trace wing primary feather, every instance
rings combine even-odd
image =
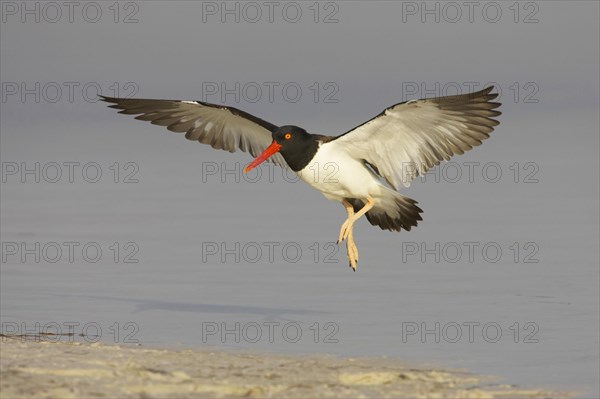
[[[415,177],[424,173],[430,168],[444,160],[449,160],[452,156],[461,154],[481,144],[490,134],[499,123],[495,118],[502,114],[496,109],[502,104],[492,101],[499,95],[492,92],[494,86],[489,86],[477,92],[451,96],[409,101],[390,106],[373,118],[339,136],[332,139],[346,145],[355,158],[366,160],[389,183],[398,190],[401,185],[408,186]],[[409,173],[409,165],[413,165],[417,173]]]
[[[187,139],[210,145],[214,148],[234,152],[238,149],[250,153],[255,156],[269,146],[272,141],[272,134],[278,127],[273,124],[237,108],[197,101],[164,100],[154,99],[120,98],[100,96],[100,100],[110,103],[109,107],[118,110],[120,114],[135,115],[135,119],[149,122],[154,125],[164,126],[167,130],[178,133],[183,133]],[[284,167],[288,167],[283,157],[275,155],[268,160]]]

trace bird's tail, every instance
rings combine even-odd
[[[417,201],[403,195],[387,187],[381,187],[381,195],[374,196],[375,206],[365,214],[371,225],[378,226],[383,230],[398,231],[402,229],[409,231],[413,226],[417,226],[418,221],[422,220],[420,213],[423,211],[417,205]],[[361,209],[365,204],[362,200],[354,199],[346,199],[353,205],[355,212]]]

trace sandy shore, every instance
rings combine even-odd
[[[356,397],[467,398],[552,397],[565,395],[539,390],[526,390],[504,385],[495,384],[493,379],[455,371],[411,368],[394,363],[388,359],[345,359],[326,356],[285,356],[281,355],[197,350],[164,350],[97,344],[35,342],[3,337],[0,344],[0,398],[157,398],[236,397]]]

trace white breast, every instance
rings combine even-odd
[[[331,200],[340,201],[345,198],[364,198],[378,194],[381,185],[375,175],[365,166],[363,162],[352,157],[334,141],[320,144],[319,149],[312,160],[305,168],[298,172],[299,177],[304,181],[321,192],[327,198]]]

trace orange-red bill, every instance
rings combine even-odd
[[[273,141],[270,145],[243,170],[244,173],[246,173],[254,168],[266,160],[271,156],[279,151],[282,146],[275,141]]]

